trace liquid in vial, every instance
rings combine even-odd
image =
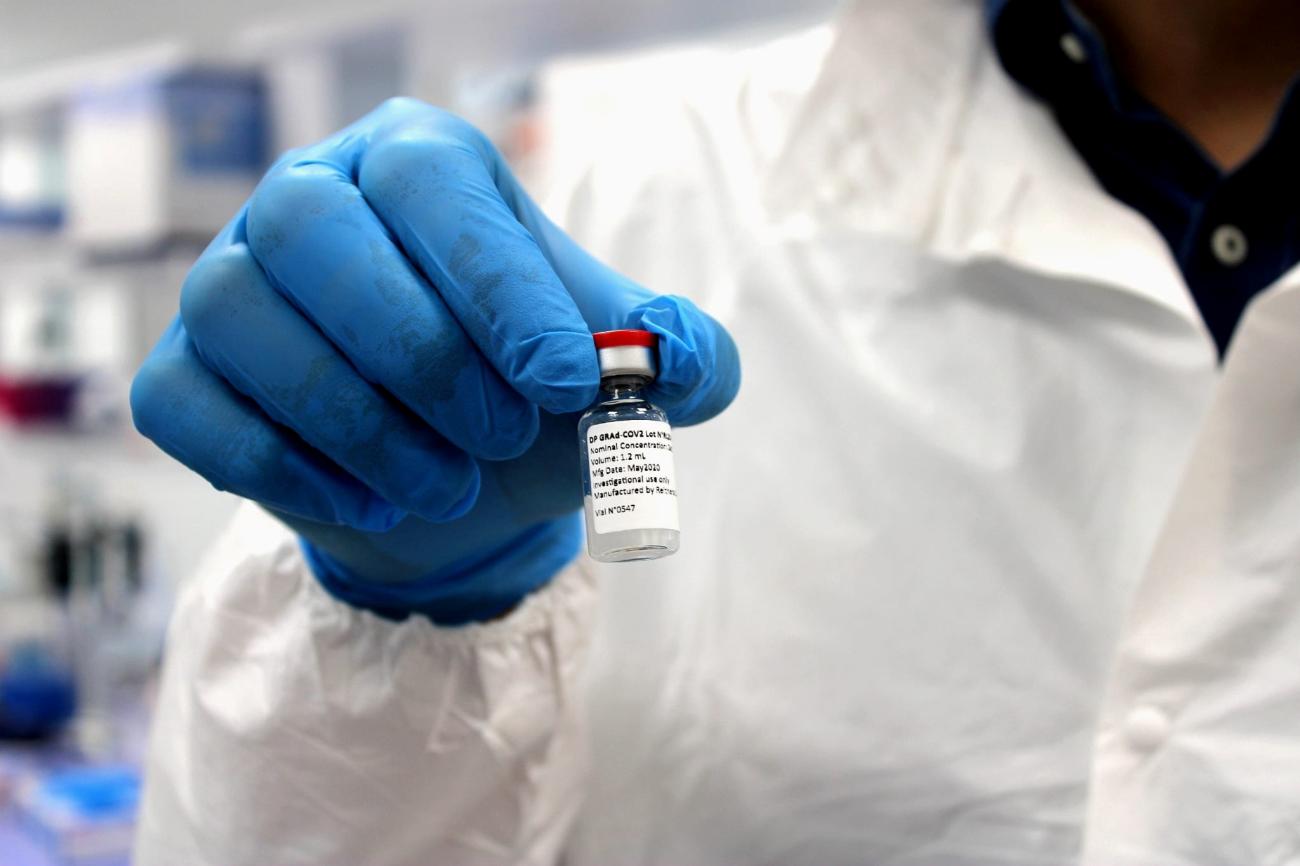
[[[601,391],[596,404],[579,421],[587,537],[590,556],[599,561],[616,562],[658,558],[675,553],[679,546],[679,528],[671,427],[664,412],[646,400],[643,393],[656,376],[656,334],[642,330],[617,330],[594,334],[601,370]]]

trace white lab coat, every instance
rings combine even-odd
[[[172,629],[139,839],[139,866],[567,863],[571,866],[788,864],[900,866],[1234,866],[1300,863],[1300,279],[1294,271],[1251,304],[1224,368],[1160,237],[1137,213],[1106,197],[1044,110],[1004,76],[985,37],[979,4],[962,0],[881,0],[851,6],[831,25],[742,49],[698,48],[554,71],[552,211],[593,252],[657,290],[698,295],[738,338],[746,375],[740,399],[723,418],[678,435],[683,551],[671,560],[602,570],[579,561],[505,620],[460,630],[384,621],[331,600],[312,580],[289,533],[249,508],[184,594]],[[605,140],[566,139],[566,118],[599,105]],[[565,100],[565,83],[596,78],[607,91]]]

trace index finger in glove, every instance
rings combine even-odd
[[[508,383],[529,400],[552,412],[578,411],[592,402],[600,379],[589,327],[538,245],[500,197],[490,170],[493,158],[491,146],[477,131],[445,112],[428,110],[416,119],[406,117],[391,129],[380,127],[361,158],[357,182],[367,201],[438,291],[476,345]]]

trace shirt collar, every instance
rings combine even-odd
[[[878,232],[910,238],[940,258],[951,260],[995,259],[1046,275],[1078,279],[1138,295],[1197,319],[1175,265],[1158,233],[1140,216],[1102,190],[1048,113],[999,74],[984,32],[983,6],[956,0],[858,0],[841,9],[833,40],[816,81],[793,117],[785,142],[768,170],[763,196],[764,211],[780,231],[803,236],[832,230]]]
[[[985,20],[997,58],[1009,76],[1048,107],[1097,180],[1113,197],[1138,211],[1160,231],[1204,315],[1212,320],[1222,347],[1248,292],[1261,290],[1276,281],[1295,259],[1295,227],[1300,224],[1300,171],[1293,156],[1300,147],[1300,83],[1294,81],[1264,142],[1250,158],[1230,172],[1223,172],[1193,139],[1121,79],[1097,30],[1066,0],[984,0]],[[1207,254],[1211,232],[1225,222],[1245,229],[1251,244],[1251,259],[1227,272]],[[1228,290],[1237,301],[1227,303]]]

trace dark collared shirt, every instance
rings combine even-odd
[[[1266,141],[1241,166],[1225,174],[1196,143],[1120,78],[1099,35],[1063,0],[986,0],[993,42],[1001,63],[1011,77],[1046,103],[1099,182],[1111,195],[1142,213],[1163,234],[1222,356],[1244,309],[1252,298],[1300,260],[1300,80],[1292,83]]]

